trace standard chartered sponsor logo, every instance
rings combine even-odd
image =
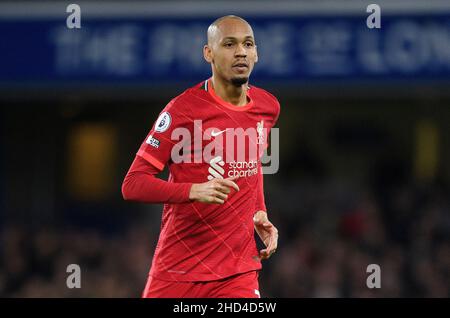
[[[226,177],[248,177],[257,174],[258,163],[255,159],[251,161],[233,162],[227,163],[228,171]],[[216,157],[209,162],[210,167],[208,169],[209,174],[207,178],[210,180],[217,178],[223,179],[225,174],[225,168],[224,170],[225,163],[220,155]]]
[[[218,156],[210,160],[210,166],[208,170],[208,173],[209,171],[210,175],[208,175],[208,180],[211,180],[215,178],[223,179],[223,174],[224,176],[225,170],[221,167],[224,166],[225,162],[223,161],[221,156]]]
[[[224,128],[210,127],[203,129],[202,120],[195,120],[193,132],[187,128],[179,127],[174,129],[171,134],[171,139],[174,143],[171,153],[171,160],[175,163],[202,163],[207,162],[210,166],[208,170],[208,179],[223,177],[244,176],[250,176],[257,173],[258,161],[261,161],[263,172],[265,174],[273,174],[278,171],[279,163],[279,133],[277,128],[272,128],[270,140],[268,137],[268,129],[264,125],[264,120],[255,121],[253,127],[249,127],[245,129],[241,127],[235,128]],[[226,176],[224,175],[228,167],[228,172]],[[270,156],[267,150],[270,149]]]
[[[228,177],[248,177],[257,174],[257,171],[258,163],[256,160],[252,160],[247,162],[246,161],[242,162],[233,162],[229,163],[229,166]]]

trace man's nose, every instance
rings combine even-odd
[[[246,48],[242,45],[237,45],[236,51],[235,52],[235,56],[241,56],[246,57],[247,53],[247,52]]]

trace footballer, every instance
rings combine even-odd
[[[140,147],[122,185],[123,199],[148,203],[164,203],[160,234],[153,258],[143,297],[183,298],[260,298],[258,278],[262,260],[269,258],[277,250],[278,230],[268,219],[264,198],[261,156],[267,145],[270,129],[276,124],[280,111],[280,104],[275,97],[263,89],[249,85],[249,77],[258,58],[255,40],[252,28],[244,19],[236,16],[224,16],[213,22],[207,30],[207,42],[203,50],[204,59],[211,65],[212,73],[211,77],[192,87],[170,101],[162,111]],[[157,177],[166,165],[170,173],[167,182]],[[258,252],[255,239],[255,230],[266,247]]]

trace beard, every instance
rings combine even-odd
[[[236,87],[241,87],[242,85],[247,83],[249,79],[248,77],[233,77],[235,78],[231,78],[231,83]]]

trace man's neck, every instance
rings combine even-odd
[[[223,81],[219,78],[213,75],[212,78],[212,84],[215,94],[219,97],[226,102],[230,103],[237,106],[243,106],[248,103],[247,98],[247,84],[244,84],[238,87],[230,83]]]

